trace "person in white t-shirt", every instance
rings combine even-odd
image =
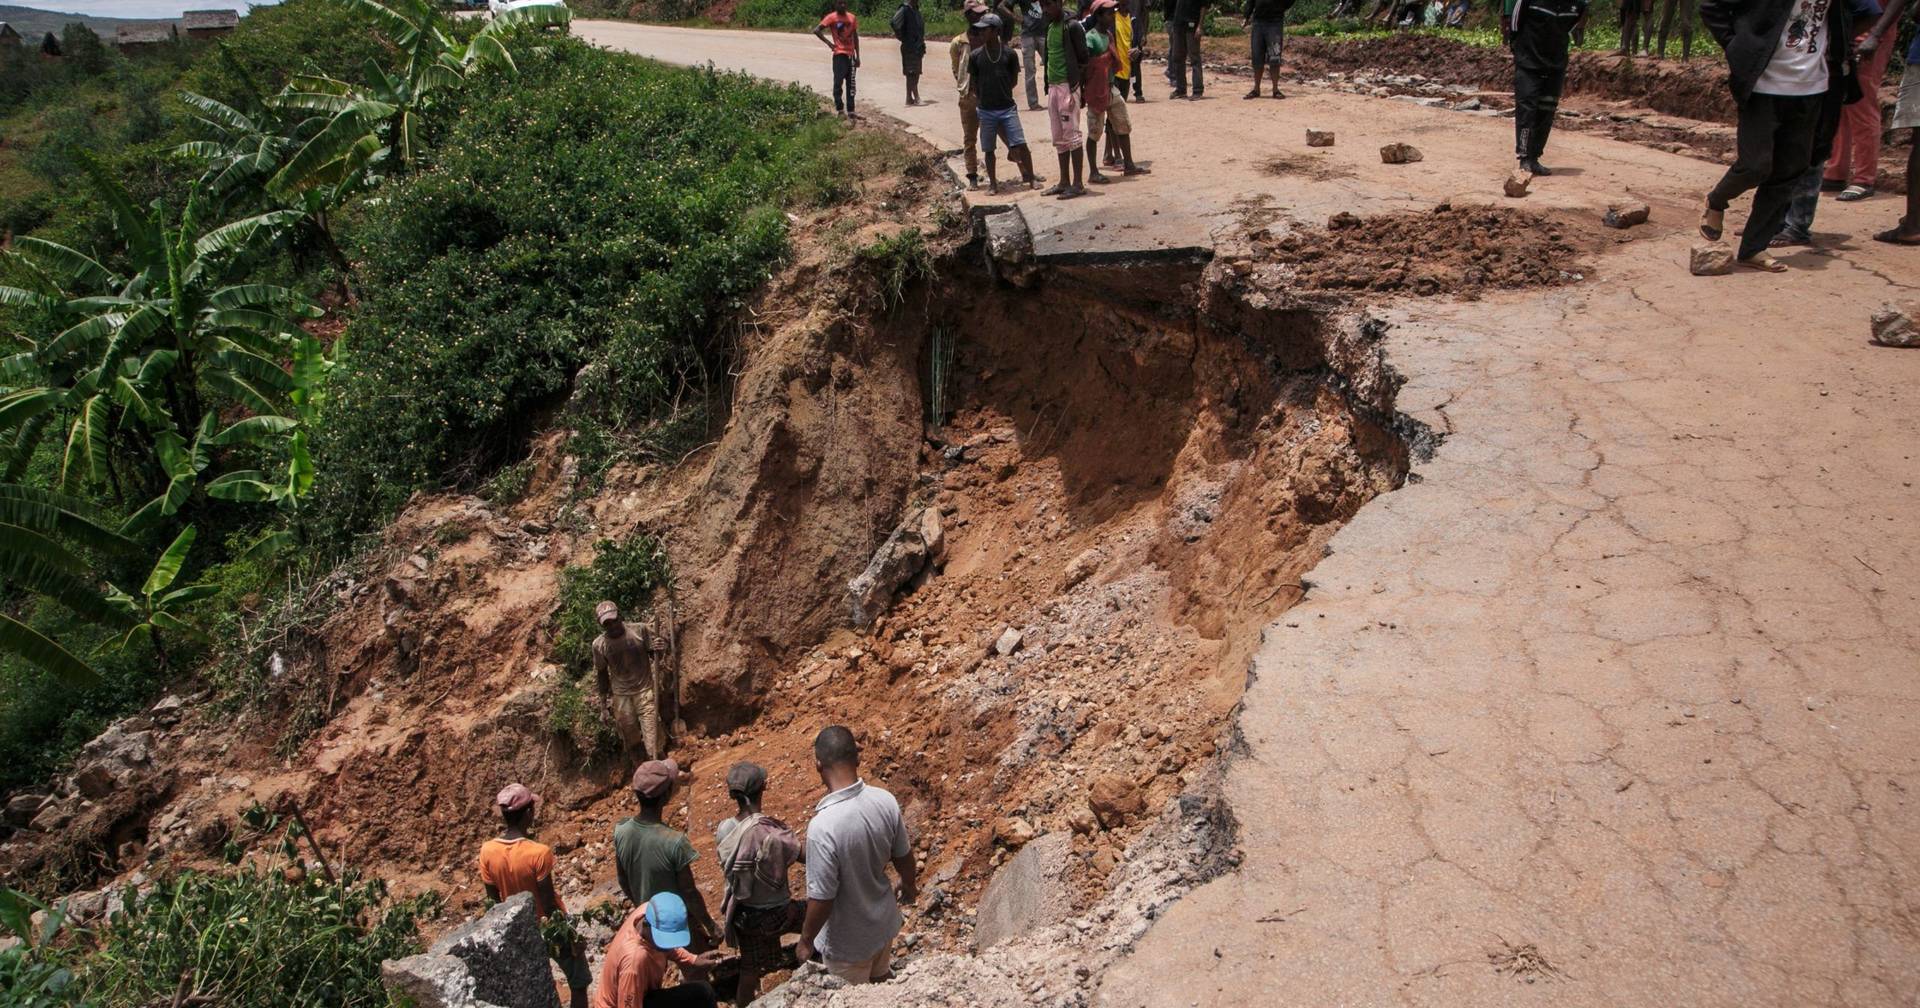
[[[1702,0],[1701,20],[1727,53],[1730,86],[1739,105],[1735,161],[1707,196],[1699,230],[1711,242],[1722,238],[1725,212],[1734,198],[1754,190],[1753,207],[1739,245],[1737,259],[1742,266],[1777,273],[1787,268],[1767,252],[1771,239],[1781,231],[1796,182],[1810,165],[1823,96],[1841,81],[1851,42],[1851,14],[1846,0]]]

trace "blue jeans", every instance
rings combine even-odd
[[[1823,165],[1816,164],[1797,180],[1794,187],[1779,237],[1797,241],[1808,241],[1811,237],[1811,231],[1818,203],[1823,172]]]
[[[1010,107],[1002,110],[978,109],[979,127],[979,144],[982,151],[990,158],[994,154],[996,137],[1003,139],[1009,150],[1024,145],[1025,141],[1017,110]]]

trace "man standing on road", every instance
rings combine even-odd
[[[1203,96],[1204,88],[1200,28],[1203,16],[1204,0],[1164,0],[1163,15],[1169,40],[1167,59],[1167,75],[1171,88],[1170,99],[1188,98],[1189,93],[1185,77],[1189,63],[1191,76],[1191,99],[1198,100]]]
[[[621,740],[628,766],[640,758],[659,759],[665,755],[666,743],[659,714],[659,664],[667,642],[648,628],[625,623],[615,602],[603,600],[596,605],[596,619],[604,631],[591,644],[597,691],[608,716]]]
[[[1001,31],[1002,21],[999,15],[985,13],[969,32],[979,43],[969,55],[970,84],[976,103],[979,126],[979,141],[991,194],[998,194],[995,147],[997,139],[1006,142],[1009,159],[1020,169],[1024,184],[1031,189],[1037,182],[1015,103],[1013,89],[1020,71],[1020,58],[1006,45]]]
[[[832,11],[824,17],[814,30],[814,35],[827,45],[832,53],[833,97],[837,114],[843,114],[849,122],[859,119],[854,110],[855,82],[856,72],[860,64],[857,16],[848,11],[846,0],[834,0]]]
[[[1146,53],[1145,46],[1151,24],[1151,0],[1125,0],[1124,7],[1131,44],[1126,51],[1126,60],[1132,85],[1132,101],[1145,102],[1143,87],[1144,76],[1143,63]],[[1123,90],[1122,99],[1128,97]]]
[[[632,776],[632,789],[638,804],[638,813],[615,826],[613,841],[618,885],[635,906],[644,905],[660,893],[673,894],[691,910],[691,919],[701,947],[712,948],[717,930],[696,884],[691,867],[698,855],[685,834],[665,824],[663,814],[676,786],[692,778],[672,760],[656,760],[641,765]]]
[[[1041,72],[1048,22],[1041,3],[1037,0],[1031,0],[1019,8],[1020,30],[1019,43],[1025,76],[1025,96],[1028,110],[1040,110],[1042,106],[1039,96]]]
[[[1514,54],[1516,154],[1520,170],[1542,177],[1552,173],[1539,162],[1553,126],[1568,67],[1571,44],[1583,42],[1587,0],[1507,0],[1501,24],[1503,40]]]
[[[1272,97],[1277,99],[1285,97],[1278,86],[1283,52],[1285,19],[1294,0],[1247,0],[1242,22],[1249,30],[1253,87],[1244,98],[1253,99],[1260,97],[1260,82],[1263,67],[1270,65],[1272,77]]]
[[[1753,206],[1738,247],[1737,262],[1749,268],[1781,273],[1787,269],[1766,250],[1782,227],[1795,184],[1811,163],[1816,129],[1825,93],[1842,79],[1842,62],[1851,47],[1851,14],[1845,0],[1702,0],[1701,20],[1727,53],[1730,85],[1738,106],[1735,161],[1707,196],[1699,228],[1705,238],[1717,242],[1723,233],[1725,212],[1734,198],[1754,190]]]
[[[1905,66],[1894,114],[1888,125],[1891,130],[1910,130],[1910,144],[1906,175],[1906,212],[1896,226],[1873,235],[1875,241],[1908,246],[1920,246],[1920,33],[1917,33],[1905,56]],[[1871,58],[1876,47],[1890,43],[1907,0],[1890,0],[1883,14],[1860,42],[1858,52],[1863,59]],[[1878,102],[1878,95],[1869,95],[1868,100]]]
[[[982,34],[977,21],[987,13],[982,0],[969,0],[962,10],[967,23],[966,31],[951,38],[949,49],[953,78],[956,86],[963,138],[963,151],[968,189],[977,189],[979,182],[979,119],[971,79],[971,53],[982,44]]]
[[[1047,114],[1052,142],[1056,149],[1061,178],[1045,194],[1065,200],[1084,195],[1083,166],[1083,137],[1080,120],[1081,94],[1088,55],[1084,27],[1078,22],[1065,18],[1062,0],[1043,0],[1043,7],[1048,19],[1045,60],[1047,95]]]
[[[555,860],[552,848],[531,838],[531,832],[541,798],[523,785],[514,782],[499,792],[495,803],[504,824],[500,835],[483,843],[476,863],[488,902],[496,903],[524,892],[532,894],[538,919],[545,921],[556,914],[565,917],[565,907],[554,885]],[[587,1008],[591,973],[578,939],[568,939],[549,949],[561,968],[569,986],[571,1008]]]
[[[925,50],[925,22],[919,7],[920,0],[904,0],[893,16],[890,25],[896,40],[900,44],[903,73],[906,79],[906,104],[911,107],[922,104],[917,90]]]
[[[864,783],[859,776],[859,751],[850,729],[833,725],[819,732],[814,744],[817,769],[829,793],[819,801],[806,838],[806,883],[808,906],[796,954],[803,961],[819,958],[828,971],[854,985],[891,978],[891,944],[904,923],[900,907],[917,899],[915,863],[899,805],[889,791]],[[891,863],[900,878],[897,888],[889,883],[885,869]]]
[[[1822,187],[1838,191],[1835,199],[1844,202],[1858,201],[1872,195],[1877,181],[1882,134],[1882,109],[1879,99],[1879,90],[1894,46],[1862,45],[1884,11],[1872,0],[1854,3],[1854,23],[1860,33],[1855,41],[1858,56],[1856,72],[1863,100],[1844,105],[1829,158],[1824,167]]]

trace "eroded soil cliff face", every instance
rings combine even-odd
[[[1365,502],[1405,478],[1409,446],[1391,411],[1397,380],[1380,361],[1377,329],[1330,306],[1251,286],[1230,268],[1168,264],[1049,270],[1028,290],[994,281],[964,220],[931,232],[935,272],[888,296],[888,265],[854,251],[933,218],[935,199],[910,177],[872,209],[804,225],[809,238],[744,326],[730,418],[713,442],[674,465],[616,466],[596,491],[580,487],[558,432],[534,446],[532,494],[504,509],[469,496],[418,496],[391,527],[377,553],[315,589],[332,614],[283,643],[269,688],[304,697],[323,722],[287,761],[272,752],[290,705],[270,701],[240,729],[213,710],[156,728],[154,761],[173,781],[121,820],[100,862],[107,876],[207,861],[225,836],[218,824],[251,802],[298,803],[327,851],[406,890],[447,890],[452,921],[481,904],[471,853],[495,829],[490,798],[504,782],[521,780],[547,796],[541,834],[561,852],[560,891],[575,910],[614,895],[610,828],[631,809],[618,766],[592,765],[548,729],[556,690],[567,674],[549,660],[562,568],[590,560],[595,541],[649,534],[664,539],[675,577],[652,614],[677,640],[678,755],[697,769],[671,816],[706,853],[696,870],[717,905],[710,829],[732,811],[721,781],[730,762],[749,758],[770,768],[769,811],[803,824],[818,790],[808,748],[820,726],[847,723],[864,742],[867,776],[900,796],[923,868],[924,896],[909,916],[910,949],[966,947],[980,894],[998,866],[1037,837],[1050,836],[1064,911],[1085,911],[1129,877],[1128,851],[1183,810],[1203,807],[1213,847],[1230,847],[1231,818],[1204,796],[1262,626],[1300,597],[1330,535]],[[852,618],[847,586],[897,527],[913,529],[925,555],[870,626]],[[8,854],[16,870],[71,837],[22,837]]]

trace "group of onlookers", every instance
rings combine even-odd
[[[859,749],[850,729],[834,725],[821,731],[814,741],[814,761],[825,789],[802,840],[795,830],[762,810],[767,770],[746,761],[730,768],[725,783],[737,813],[715,827],[714,849],[724,886],[718,921],[710,912],[691,868],[700,856],[689,836],[664,821],[675,790],[692,784],[692,771],[671,760],[646,760],[630,780],[636,811],[613,828],[617,884],[631,905],[606,949],[591,1008],[715,1008],[718,998],[708,977],[723,960],[722,943],[738,950],[735,1005],[751,1003],[765,975],[810,960],[851,984],[885,980],[891,973],[891,945],[904,924],[900,907],[917,899],[915,864],[899,805],[890,793],[859,778]],[[542,921],[566,910],[554,884],[554,850],[532,838],[541,798],[521,784],[511,784],[495,796],[503,831],[480,849],[477,872],[491,901],[529,892]],[[570,988],[572,1008],[588,1008],[591,978],[585,950],[576,936],[549,946]],[[805,900],[793,899],[788,876],[793,865],[805,865]],[[783,949],[783,935],[799,932],[791,956]],[[671,967],[677,968],[679,982],[669,985]]]

